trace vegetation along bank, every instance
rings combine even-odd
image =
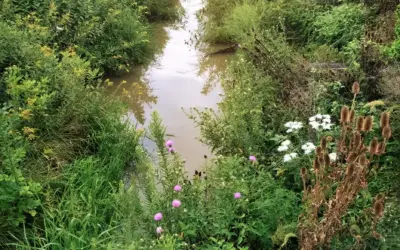
[[[340,249],[400,249],[400,185],[400,164],[399,59],[400,19],[399,2],[392,0],[367,1],[305,0],[207,0],[198,15],[202,23],[200,33],[202,42],[227,44],[236,48],[236,55],[220,79],[224,94],[217,110],[191,110],[188,115],[200,129],[202,142],[211,148],[215,156],[203,166],[204,172],[188,179],[185,173],[184,161],[174,149],[175,142],[166,136],[166,130],[159,115],[154,113],[148,129],[137,131],[120,120],[126,108],[120,101],[105,97],[101,87],[103,73],[114,74],[150,60],[154,51],[149,44],[152,20],[179,19],[180,11],[176,1],[161,0],[23,1],[3,0],[0,4],[0,220],[0,247],[6,249]],[[156,144],[159,159],[155,165],[142,145],[143,138],[151,138]]]

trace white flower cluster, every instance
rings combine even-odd
[[[284,126],[289,129],[287,129],[286,133],[290,133],[298,130],[302,128],[303,126],[304,125],[300,122],[294,121],[290,122],[286,122]]]
[[[330,161],[335,162],[337,159],[337,153],[330,153],[329,155]]]
[[[310,142],[305,143],[304,146],[303,144],[301,148],[303,149],[304,153],[305,154],[307,155],[311,153],[315,150],[316,146],[312,143]]]
[[[284,162],[288,162],[296,158],[297,158],[298,154],[297,156],[297,153],[292,153],[288,154],[285,154],[283,160]]]
[[[330,115],[326,115],[318,114],[309,118],[309,125],[313,126],[312,127],[312,128],[317,130],[321,128],[324,130],[330,130],[333,125],[331,122],[331,117]]]
[[[279,146],[277,150],[280,152],[287,151],[289,148],[289,144],[290,146],[291,142],[290,140],[286,140],[282,142],[280,146]]]

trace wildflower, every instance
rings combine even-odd
[[[235,194],[234,192],[234,198],[236,199],[240,199],[241,197],[241,193],[240,192],[236,192]]]
[[[159,234],[161,234],[163,231],[162,227],[157,227],[156,229],[156,233]]]
[[[154,220],[156,221],[160,221],[161,220],[163,216],[162,213],[156,213],[154,216]]]
[[[281,145],[283,146],[287,146],[291,144],[291,141],[290,140],[286,140],[282,142]]]
[[[175,187],[174,185],[174,191],[178,192],[181,191],[182,187],[180,185],[176,185]]]
[[[283,161],[286,162],[288,162],[292,160],[297,157],[297,153],[291,153],[289,154],[285,154],[284,157]]]
[[[172,202],[172,206],[175,208],[177,208],[181,206],[181,201],[177,200],[173,200]]]
[[[168,149],[169,154],[170,153],[174,153],[175,151],[175,149],[171,147],[171,148]]]
[[[331,162],[335,162],[337,159],[337,153],[330,153],[329,156]]]
[[[318,130],[321,128],[324,130],[330,130],[332,125],[333,125],[331,122],[331,116],[327,114],[318,114],[314,116],[309,118],[309,124],[313,129]]]
[[[173,141],[171,140],[167,140],[165,145],[167,146],[165,147],[171,148],[173,144]]]
[[[252,155],[249,157],[249,160],[251,160],[249,161],[256,162],[256,157]]]
[[[316,147],[313,143],[309,142],[306,143],[301,147],[304,152],[304,154],[308,155],[309,154],[313,152],[314,151]]]
[[[288,146],[280,145],[282,146],[279,146],[277,150],[280,152],[287,151],[289,149]]]
[[[290,132],[296,131],[302,128],[303,126],[304,125],[300,122],[295,121],[291,122],[287,122],[284,126],[288,128],[287,133],[292,133]]]

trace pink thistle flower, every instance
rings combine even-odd
[[[236,192],[235,194],[234,192],[234,198],[236,199],[240,199],[241,197],[241,193],[240,192]]]
[[[154,216],[154,220],[156,221],[160,221],[161,220],[163,216],[162,213],[156,213]]]
[[[175,153],[175,149],[171,147],[169,149],[168,147],[168,152],[171,153]]]
[[[181,206],[181,201],[177,200],[173,200],[172,202],[172,206],[175,208],[177,208]]]
[[[171,148],[173,144],[173,141],[171,140],[167,140],[165,145],[167,146],[165,147]]]
[[[251,160],[249,161],[256,162],[256,157],[252,155],[249,157],[249,160]]]
[[[163,231],[162,227],[157,227],[156,229],[156,233],[159,234],[161,234]]]
[[[182,188],[180,185],[176,185],[175,187],[174,185],[174,191],[179,192],[183,189]]]

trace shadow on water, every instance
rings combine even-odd
[[[135,68],[128,73],[109,79],[115,84],[107,89],[111,95],[119,97],[129,105],[130,110],[126,117],[131,123],[139,127],[148,125],[152,111],[156,111],[160,114],[167,129],[167,133],[173,135],[174,146],[177,150],[186,160],[186,169],[190,175],[204,163],[204,155],[212,155],[207,146],[203,145],[195,138],[199,136],[199,131],[182,111],[195,107],[199,109],[210,108],[217,108],[217,104],[220,100],[220,93],[221,89],[218,83],[219,75],[226,67],[226,62],[232,54],[219,54],[207,56],[208,52],[218,51],[223,45],[209,46],[201,49],[196,44],[195,38],[199,24],[196,14],[203,6],[203,0],[182,0],[181,4],[185,11],[185,16],[179,25],[163,24],[154,24],[153,44],[158,48],[156,58],[151,64]],[[145,142],[145,147],[150,151],[154,150],[154,145],[150,142]]]

